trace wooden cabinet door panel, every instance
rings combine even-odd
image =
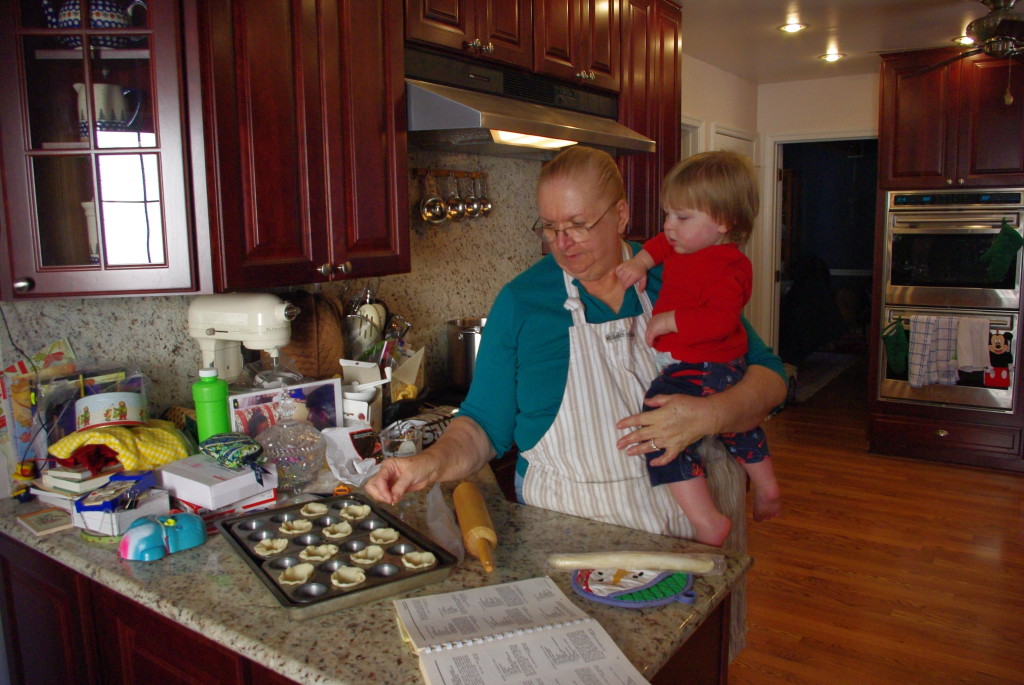
[[[341,56],[325,62],[326,82],[334,86],[326,90],[327,147],[330,169],[330,204],[332,235],[330,262],[336,265],[346,261],[351,263],[351,277],[388,273],[408,272],[410,268],[406,125],[404,90],[402,8],[400,0],[350,0],[339,4],[341,11],[336,20],[326,20],[324,24],[338,26],[336,49],[328,38],[325,53]]]
[[[661,228],[660,186],[662,178],[679,161],[680,147],[681,86],[680,81],[681,40],[681,21],[679,8],[666,0],[628,0],[623,5],[622,25],[623,31],[622,76],[619,100],[619,122],[656,141],[657,147],[655,154],[632,154],[620,158],[619,164],[622,169],[631,210],[629,237],[642,240],[654,236]]]
[[[97,629],[97,645],[101,656],[105,682],[132,685],[137,683],[242,684],[248,681],[246,660],[233,652],[107,588],[94,584],[90,592]]]
[[[406,0],[406,35],[408,39],[446,47],[461,51],[465,50],[465,44],[473,40],[471,33],[475,31],[470,17],[475,0]]]
[[[98,675],[89,637],[92,633],[89,612],[84,598],[86,593],[80,576],[69,569],[4,536],[0,536],[0,613],[2,619],[8,669],[14,683],[98,683]]]
[[[482,43],[492,45],[494,49],[481,56],[498,61],[530,69],[533,63],[533,21],[531,0],[477,0],[477,33]]]
[[[582,71],[583,66],[576,63],[580,61],[579,51],[581,26],[580,13],[580,0],[534,0],[534,71],[568,81],[581,82],[577,75]]]
[[[958,179],[964,179],[964,185],[984,186],[996,183],[1009,185],[1024,184],[1024,66],[1006,59],[975,58],[963,60],[960,93],[960,121],[958,159]]]
[[[326,185],[321,116],[310,95],[320,92],[318,33],[316,2],[248,0],[231,2],[205,3],[205,40],[210,61],[204,70],[204,96],[214,106],[215,118],[207,133],[208,151],[207,160],[211,227],[218,288],[222,290],[259,288],[288,283],[308,283],[325,279],[313,270],[327,257]]]
[[[950,186],[955,173],[957,100],[959,85],[959,64],[955,63],[928,72],[915,74],[920,69],[949,56],[949,51],[928,51],[883,58],[881,81],[881,114],[879,137],[879,185],[884,188],[938,188]]]
[[[592,73],[595,77],[590,84],[609,90],[618,91],[620,86],[620,43],[619,14],[620,0],[583,0],[581,38],[584,42],[584,46],[581,50],[582,67]]]

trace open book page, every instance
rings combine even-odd
[[[422,653],[420,657],[421,671],[428,685],[462,685],[466,683],[486,683],[490,685],[647,685],[647,681],[633,666],[599,623],[592,619],[489,641]]]
[[[403,635],[417,652],[458,642],[470,642],[482,638],[588,618],[587,614],[572,603],[549,577],[540,577],[531,579],[441,594],[394,601]]]

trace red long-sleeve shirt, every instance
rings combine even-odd
[[[742,309],[750,297],[752,286],[752,268],[749,260],[733,242],[717,245],[687,254],[676,254],[662,232],[643,245],[657,264],[664,263],[662,287],[653,313],[674,311],[678,332],[663,335],[655,340],[656,350],[670,353],[676,360],[688,362],[727,362],[744,355],[747,350],[747,336],[740,319]]]

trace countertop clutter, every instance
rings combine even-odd
[[[121,561],[112,546],[86,542],[75,528],[38,537],[18,523],[14,515],[40,507],[38,503],[22,504],[9,500],[0,502],[0,580],[5,585],[1,594],[22,609],[11,557],[15,540],[90,580],[73,586],[94,588],[93,593],[107,594],[93,582],[114,592],[119,600],[128,599],[214,642],[279,675],[301,683],[420,682],[418,660],[401,638],[391,597],[304,620],[293,620],[223,536],[215,535],[204,544],[151,563]],[[748,556],[727,556],[725,574],[696,578],[696,603],[637,610],[615,607],[584,600],[571,591],[569,573],[545,566],[550,553],[624,549],[643,551],[714,552],[705,546],[510,503],[502,498],[488,469],[479,478],[500,542],[493,554],[495,570],[487,574],[471,556],[456,565],[448,579],[397,596],[422,596],[549,575],[577,606],[599,622],[638,670],[650,680],[728,596],[752,563]],[[92,667],[105,669],[103,654],[92,658]],[[0,613],[10,616],[11,606],[3,605]],[[33,635],[19,634],[19,641],[35,639]]]

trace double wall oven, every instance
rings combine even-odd
[[[987,318],[991,333],[1001,335],[1015,361],[1019,356],[1018,322],[1024,264],[1019,253],[1012,258],[1006,272],[993,279],[982,256],[993,244],[1004,224],[1020,233],[1024,216],[1024,189],[1001,189],[989,191],[892,191],[888,193],[883,271],[884,297],[881,327],[900,319],[908,326],[912,316],[925,315]],[[996,381],[991,373],[961,371],[956,385],[931,385],[915,388],[909,384],[906,371],[896,372],[890,367],[882,344],[878,391],[879,399],[1013,412],[1014,400],[1013,365]]]

